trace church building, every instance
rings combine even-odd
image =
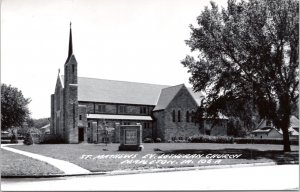
[[[67,143],[76,143],[85,142],[92,143],[107,142],[119,142],[119,136],[118,131],[120,125],[133,125],[140,124],[142,127],[142,138],[150,138],[155,139],[159,138],[164,142],[168,142],[176,140],[184,140],[191,136],[206,133],[213,135],[227,135],[227,118],[223,116],[219,119],[217,124],[213,123],[208,120],[205,121],[203,130],[200,129],[198,124],[194,120],[193,115],[199,105],[203,95],[200,93],[196,93],[191,89],[182,84],[174,86],[151,84],[111,80],[81,77],[77,77],[78,65],[73,51],[72,36],[72,30],[70,25],[69,45],[68,56],[64,66],[64,74],[58,73],[54,94],[51,95],[51,118],[50,133],[56,136]]]

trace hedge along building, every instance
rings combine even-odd
[[[191,88],[187,88],[184,84],[173,86],[150,84],[110,80],[80,77],[77,76],[78,66],[73,50],[72,37],[72,30],[70,25],[69,47],[68,56],[64,66],[64,75],[58,73],[54,94],[51,95],[51,134],[55,135],[67,143],[91,142],[102,142],[104,137],[105,130],[111,130],[109,139],[113,142],[119,142],[118,131],[119,125],[132,125],[138,123],[142,125],[143,133],[143,138],[160,138],[164,141],[182,139],[203,133],[198,126],[193,120],[193,114],[199,105],[203,95],[193,92]],[[205,128],[210,130],[211,135],[227,135],[227,117],[218,119],[219,124],[213,124],[207,121],[204,122]]]

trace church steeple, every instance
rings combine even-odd
[[[70,57],[73,53],[72,37],[72,28],[71,27],[72,23],[70,21],[70,28],[69,43],[69,47],[68,58],[70,58]]]
[[[69,40],[69,44],[68,55],[67,59],[65,63],[69,63],[68,62],[73,54],[73,50],[72,35],[72,28],[71,27],[72,23],[70,21],[70,27]]]

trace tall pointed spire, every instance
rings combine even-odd
[[[71,27],[72,23],[70,21],[70,28],[69,43],[69,47],[68,58],[70,58],[73,53],[72,37],[72,31]]]

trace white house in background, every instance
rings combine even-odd
[[[272,122],[273,121],[267,120],[262,120],[254,131],[251,132],[251,136],[255,138],[283,138],[283,135],[282,130],[275,128],[275,127]],[[289,132],[290,138],[299,138],[299,121],[295,116],[291,116],[290,119],[290,123]]]
[[[48,124],[40,128],[40,131],[45,134],[50,134],[50,124]]]

